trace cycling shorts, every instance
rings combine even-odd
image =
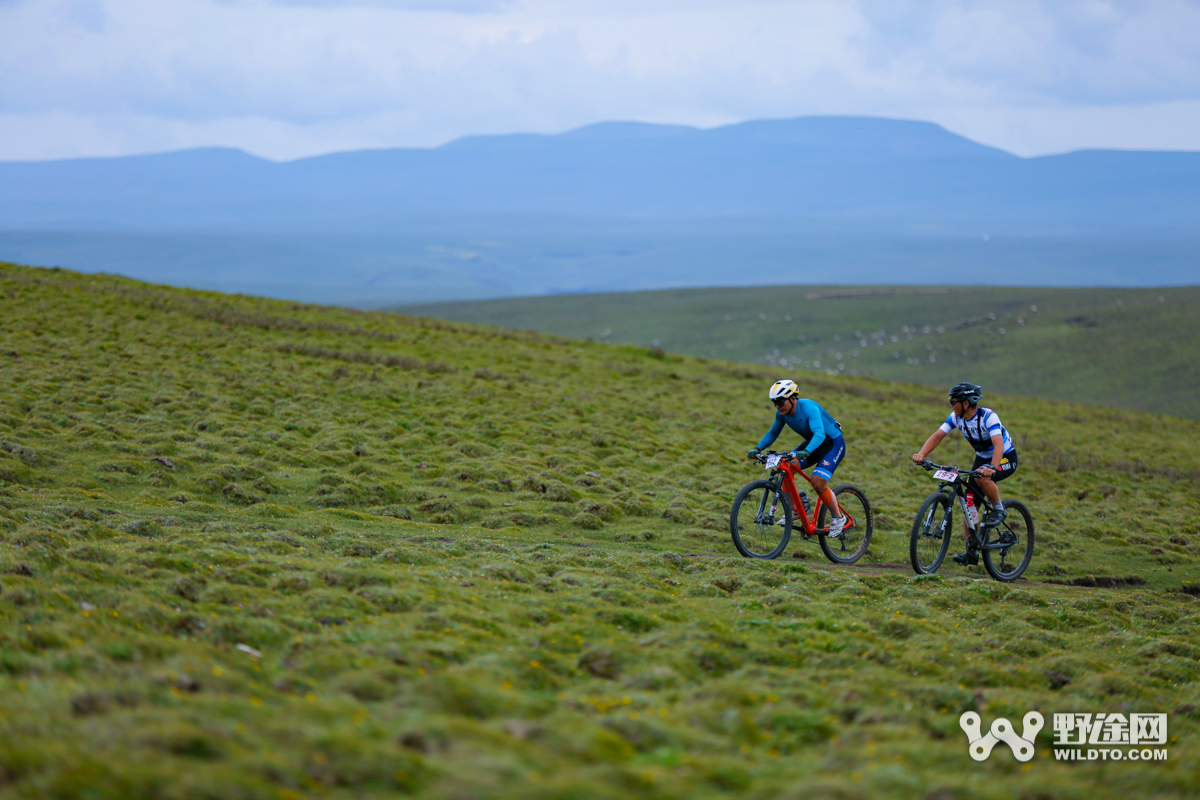
[[[802,467],[816,466],[812,471],[812,475],[821,477],[828,481],[832,479],[833,473],[844,458],[846,451],[844,436],[839,436],[825,441],[802,462]]]
[[[1018,456],[1015,448],[1004,454],[998,470],[992,475],[991,480],[998,483],[1014,473],[1018,466]],[[977,470],[984,466],[991,466],[992,461],[991,456],[983,456],[977,455],[972,470]],[[984,494],[973,478],[969,481],[968,485],[976,494]]]

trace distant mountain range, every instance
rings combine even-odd
[[[232,149],[207,149],[135,157],[0,163],[0,259],[106,271],[190,286],[362,304],[389,304],[539,293],[734,284],[944,282],[1081,285],[1200,284],[1200,153],[1088,151],[1026,160],[970,141],[929,123],[870,118],[808,117],[790,120],[758,121],[707,130],[635,123],[603,123],[560,134],[466,137],[438,148],[357,151],[276,164]]]

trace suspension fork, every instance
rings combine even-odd
[[[772,493],[769,486],[768,491],[764,492],[760,500],[759,509],[758,507],[756,518],[760,520],[762,519],[766,509],[768,498]]]
[[[773,476],[768,481],[768,491],[763,494],[757,513],[757,518],[762,519],[767,510],[768,497],[773,500],[779,493],[779,481],[778,476]],[[773,519],[776,506],[772,504],[771,513]]]

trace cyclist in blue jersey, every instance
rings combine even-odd
[[[1018,457],[1012,438],[992,409],[977,406],[982,397],[982,386],[964,382],[955,385],[947,392],[952,412],[912,458],[917,463],[923,462],[945,437],[957,429],[977,453],[972,469],[980,472],[984,477],[970,479],[969,486],[973,491],[987,496],[993,508],[981,524],[990,527],[998,525],[1006,518],[1006,511],[1000,504],[1000,494],[997,483],[1013,474],[1018,465]],[[959,564],[978,564],[976,543],[972,542],[964,520],[967,542],[967,551],[953,558]]]
[[[815,465],[811,477],[812,484],[824,503],[834,515],[826,535],[832,538],[840,537],[847,520],[828,485],[834,472],[845,456],[846,448],[840,424],[813,400],[799,397],[798,387],[793,381],[784,379],[773,384],[769,391],[769,397],[776,409],[775,419],[771,428],[755,447],[748,452],[748,457],[754,458],[775,441],[786,425],[806,440],[790,454],[791,459],[804,468]]]

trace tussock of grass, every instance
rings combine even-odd
[[[447,323],[153,287],[124,279],[2,266],[0,348],[6,391],[0,425],[0,774],[7,794],[35,797],[356,797],[416,793],[431,797],[819,797],[1188,795],[1193,791],[1200,643],[1197,633],[1196,422],[1004,396],[994,402],[1021,447],[1022,469],[1004,488],[1033,507],[1039,540],[1028,581],[1004,586],[955,567],[922,579],[903,567],[912,512],[934,486],[906,460],[945,412],[936,392],[864,380],[798,377],[844,424],[851,453],[837,476],[865,487],[878,511],[873,551],[858,568],[832,568],[811,543],[770,564],[736,558],[724,527],[733,493],[756,474],[740,456],[770,422],[763,389],[780,371]],[[1171,760],[1152,764],[1060,764],[1040,755],[1025,770],[1004,750],[975,765],[956,720],[964,709],[1015,719],[1028,711],[1171,711]]]

